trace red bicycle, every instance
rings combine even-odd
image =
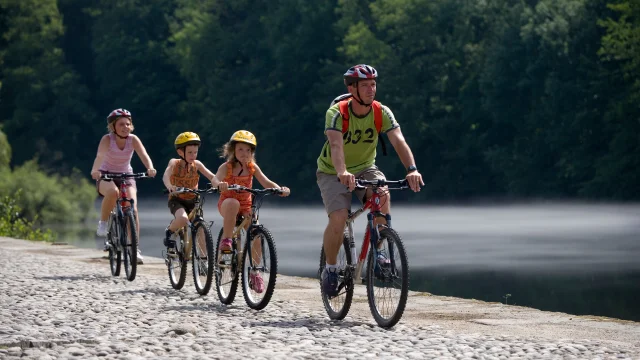
[[[121,267],[121,260],[124,258],[125,271],[127,280],[132,281],[135,279],[137,267],[137,259],[138,237],[136,229],[136,215],[133,209],[134,200],[128,197],[126,179],[137,179],[148,178],[147,173],[121,174],[103,173],[99,179],[107,181],[118,180],[119,196],[116,202],[116,205],[109,215],[107,240],[105,246],[109,253],[109,259],[112,276],[119,276]]]
[[[394,326],[401,318],[405,308],[408,295],[409,273],[407,254],[400,236],[391,226],[391,215],[381,213],[381,204],[389,190],[403,190],[409,188],[406,180],[394,181],[379,180],[371,181],[356,179],[356,189],[373,189],[373,195],[364,203],[362,207],[354,212],[349,211],[349,215],[345,225],[343,244],[337,257],[338,275],[338,295],[330,297],[321,289],[323,304],[330,318],[334,320],[341,320],[345,318],[351,306],[355,285],[365,283],[370,310],[378,325],[386,328]],[[366,210],[369,210],[364,238],[359,256],[356,252],[353,229],[353,221]],[[322,283],[321,275],[325,267],[326,257],[322,247],[318,277]],[[364,262],[368,252],[368,258],[365,277],[361,276]],[[376,224],[376,218],[384,218],[387,224]]]

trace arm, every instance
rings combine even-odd
[[[397,127],[387,132],[388,138],[398,155],[405,168],[415,164],[414,158],[412,152],[405,139],[399,127]],[[421,174],[416,170],[407,174],[406,178],[409,184],[409,187],[414,191],[420,191],[420,186],[424,184]]]
[[[224,164],[220,165],[216,173],[216,178],[219,179],[225,179],[227,175],[227,168],[226,163],[222,163]]]
[[[334,130],[327,130],[326,133],[330,147],[331,154],[331,158],[334,168],[336,169],[337,175],[341,183],[348,187],[351,192],[355,187],[355,176],[347,171],[345,162],[342,132]]]
[[[91,177],[96,180],[100,179],[101,174],[99,168],[102,164],[105,156],[109,149],[109,136],[105,134],[102,138],[99,144],[96,157],[93,164],[91,172]]]
[[[207,179],[209,179],[213,187],[217,188],[221,191],[226,191],[227,189],[227,185],[229,185],[225,182],[220,181],[215,174],[214,174],[199,161],[195,160],[195,164],[199,172],[204,175]]]
[[[162,179],[165,186],[170,192],[174,192],[175,190],[175,185],[174,187],[172,183],[171,185],[170,177],[173,171],[175,164],[175,159],[170,159],[169,162]]]
[[[282,196],[288,196],[290,193],[290,189],[286,187],[281,187],[277,184],[271,180],[265,175],[257,164],[254,164],[255,168],[255,172],[254,175],[260,184],[265,188],[278,188],[283,190],[283,192]]]
[[[138,137],[134,135],[129,136],[133,136],[132,141],[134,149],[143,163],[147,169],[148,176],[154,177],[156,175],[156,171],[153,166],[151,159],[147,153],[145,148],[142,143]]]

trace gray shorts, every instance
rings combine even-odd
[[[316,173],[317,181],[325,208],[328,215],[337,210],[346,209],[351,209],[352,194],[347,187],[339,182],[337,175],[333,174],[329,174],[318,171]],[[353,175],[357,178],[368,180],[386,179],[383,173],[375,165]],[[365,190],[355,190],[354,192],[360,201],[363,201],[365,194]]]

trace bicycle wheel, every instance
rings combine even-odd
[[[124,212],[122,237],[123,245],[123,255],[126,277],[128,281],[132,281],[136,278],[137,264],[137,258],[138,238],[136,228],[136,223],[134,214],[131,210]]]
[[[202,222],[198,222],[195,227],[193,232],[192,259],[192,270],[195,288],[199,295],[205,295],[209,292],[212,282],[214,266],[213,265],[214,261],[213,240],[209,228]]]
[[[109,255],[110,268],[112,276],[119,276],[121,268],[121,252],[117,250],[117,245],[119,240],[118,223],[117,218],[112,216],[111,223],[111,227],[107,235],[108,240],[110,245],[108,251]]]
[[[366,277],[368,302],[372,315],[379,326],[386,328],[394,326],[401,318],[405,308],[408,295],[409,278],[408,259],[402,240],[395,230],[385,227],[380,230],[380,238],[381,244],[378,248],[379,253],[383,254],[390,262],[382,264],[373,258],[374,250],[372,246],[369,254]]]
[[[184,285],[186,277],[187,269],[187,263],[184,259],[184,238],[185,234],[184,231],[180,231],[179,238],[175,240],[180,242],[177,245],[178,252],[173,254],[167,254],[167,259],[166,261],[168,269],[169,279],[171,284],[173,288],[177,290],[181,289]]]
[[[251,245],[246,244],[242,256],[242,284],[245,301],[249,307],[256,310],[260,310],[267,306],[273,294],[276,282],[277,268],[277,254],[273,238],[269,230],[263,227],[257,227],[252,230],[251,239]],[[253,261],[253,266],[251,266],[251,258]]]
[[[234,300],[237,291],[238,279],[238,257],[237,250],[235,247],[232,255],[223,257],[220,253],[220,244],[222,237],[223,230],[221,228],[216,245],[216,289],[218,297],[223,304],[231,304]],[[234,247],[239,240],[234,238]]]
[[[320,265],[318,272],[318,277],[320,281],[321,296],[326,311],[330,318],[334,320],[343,320],[349,312],[352,301],[354,291],[353,270],[351,266],[349,266],[352,262],[349,246],[349,239],[346,233],[343,239],[343,247],[341,247],[337,257],[339,292],[337,296],[330,298],[324,291],[322,284],[322,272],[324,271],[326,262],[324,247],[321,248]]]

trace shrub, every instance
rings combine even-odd
[[[50,175],[39,169],[36,160],[31,160],[16,168],[12,171],[6,168],[0,170],[0,196],[5,196],[14,199],[14,204],[21,209],[20,216],[37,225],[48,224],[79,223],[94,215],[93,204],[96,197],[95,187],[80,175],[79,171],[75,170],[68,176],[62,176],[55,174]],[[21,197],[14,196],[21,191]]]
[[[17,203],[21,197],[22,193],[21,191],[17,191],[14,196],[3,196],[0,200],[0,236],[4,236],[22,239],[33,240],[46,241],[53,242],[57,236],[50,230],[43,231],[36,228],[33,222],[26,219],[20,215],[22,212],[22,208]]]

